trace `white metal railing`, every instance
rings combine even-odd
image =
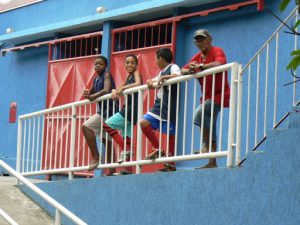
[[[115,162],[120,153],[119,147],[114,143],[110,153],[113,159],[112,163],[107,161],[108,150],[103,148],[101,143],[99,148],[100,160],[99,169],[136,166],[136,173],[141,173],[141,165],[160,163],[174,162],[190,160],[227,157],[227,166],[234,166],[233,152],[236,145],[235,140],[236,114],[236,101],[238,82],[238,63],[231,63],[206,70],[195,75],[189,75],[181,76],[165,81],[163,86],[171,87],[171,84],[181,84],[181,88],[177,87],[178,92],[176,113],[177,117],[174,154],[172,156],[160,157],[155,160],[144,160],[144,156],[148,155],[151,146],[143,137],[139,124],[143,114],[147,112],[152,105],[153,100],[153,90],[149,90],[145,84],[141,86],[125,90],[123,94],[126,102],[127,96],[132,95],[138,91],[138,122],[132,133],[135,134],[131,139],[131,143],[136,143],[136,145],[131,144],[130,148],[131,154],[130,159],[120,164]],[[88,165],[91,159],[88,148],[82,134],[81,129],[82,124],[94,111],[92,105],[96,104],[86,100],[76,102],[20,116],[18,120],[17,170],[24,175],[32,175],[58,173],[69,173],[69,178],[72,178],[74,172],[84,171],[88,169]],[[212,75],[214,80],[217,75],[223,76],[223,84],[222,97],[224,94],[225,71],[230,71],[231,82],[230,83],[231,89],[230,108],[226,111],[222,104],[218,125],[218,148],[216,152],[212,152],[211,142],[212,136],[210,132],[210,137],[209,152],[205,153],[195,154],[193,150],[200,150],[203,144],[200,129],[195,129],[191,118],[196,108],[200,103],[198,99],[200,94],[198,82],[196,78],[203,77],[205,83],[206,75]],[[169,152],[169,133],[162,135],[160,131],[159,138],[160,148]],[[110,93],[97,99],[101,104],[105,104],[109,107],[108,101],[111,97]],[[187,136],[188,131],[192,130],[192,135]],[[183,91],[184,98],[179,101]],[[193,92],[189,91],[193,86]],[[101,129],[101,134],[105,130]],[[168,98],[172,95],[170,92]],[[166,142],[165,146],[161,145]]]
[[[56,209],[55,218],[55,225],[60,225],[61,223],[61,213],[63,214],[76,224],[81,225],[87,225],[87,224],[59,203],[31,182],[26,178],[21,175],[21,174],[17,172],[3,161],[1,159],[0,162],[0,166],[2,167],[8,172],[15,177],[22,183],[27,186],[27,187],[38,195],[48,203]]]
[[[18,225],[18,223],[14,220],[5,212],[0,208],[0,216],[4,217],[2,218],[5,219],[9,224],[14,225]]]
[[[291,81],[292,76],[287,76],[291,73],[285,69],[291,59],[290,52],[298,48],[298,40],[297,35],[286,34],[284,31],[285,25],[281,24],[262,46],[254,56],[239,72],[239,80],[243,80],[240,90],[238,103],[241,107],[238,113],[239,117],[237,124],[239,130],[237,140],[238,143],[243,143],[239,149],[243,149],[241,152],[237,152],[236,157],[237,162],[240,162],[250,150],[254,150],[259,147],[262,142],[266,139],[267,131],[275,128],[282,117],[290,110],[291,106],[294,106],[299,99],[299,95],[296,91],[300,84],[295,82],[289,86],[283,85]],[[284,21],[286,24],[295,23],[298,19],[298,8],[295,8]],[[242,93],[242,89],[247,91]],[[241,114],[242,111],[246,113]]]

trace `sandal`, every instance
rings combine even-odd
[[[111,174],[114,176],[125,175],[133,174],[132,173],[132,172],[125,170],[120,170],[122,171]]]
[[[92,160],[90,164],[89,163],[88,171],[91,171],[97,168],[99,163],[99,160]]]
[[[172,164],[167,163],[162,166],[165,166],[157,171],[159,172],[169,172],[176,171],[176,167]]]
[[[145,157],[145,160],[149,160],[150,159],[155,160],[153,159],[159,158],[159,153],[161,152],[161,156],[164,156],[165,155],[164,151],[161,151],[158,149],[156,149],[152,151],[149,155]]]

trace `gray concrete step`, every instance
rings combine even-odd
[[[52,217],[38,205],[15,186],[17,184],[17,180],[13,177],[4,176],[0,176],[0,208],[14,220],[20,225],[51,225],[55,223]],[[4,225],[8,224],[0,215],[0,225]]]

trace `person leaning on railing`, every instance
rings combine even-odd
[[[207,153],[209,150],[209,144],[212,140],[211,146],[211,152],[215,152],[217,147],[216,126],[217,118],[221,108],[222,88],[222,72],[215,74],[215,90],[214,97],[213,114],[211,111],[212,98],[213,94],[212,92],[213,76],[211,75],[206,76],[206,78],[199,78],[198,80],[200,84],[202,92],[201,105],[196,109],[194,117],[194,124],[201,127],[202,113],[202,108],[204,103],[203,140],[203,145],[200,151],[203,153]],[[194,32],[194,42],[196,46],[200,51],[200,52],[193,56],[189,62],[181,69],[181,74],[191,74],[203,71],[203,70],[219,66],[226,63],[226,57],[224,51],[220,47],[212,46],[212,37],[206,29],[200,29]],[[230,89],[228,82],[228,77],[227,72],[225,72],[224,87],[224,98],[223,107],[229,107]],[[217,166],[216,158],[210,158],[208,164],[199,168],[213,168]],[[212,139],[210,141],[210,127],[211,113],[213,118]],[[204,86],[204,81],[206,79],[205,90],[203,90]],[[203,99],[204,91],[205,93],[205,99]]]
[[[96,138],[95,134],[100,134],[100,130],[102,126],[103,120],[107,116],[112,115],[113,109],[113,101],[109,99],[109,110],[107,110],[107,103],[103,104],[103,110],[101,102],[98,103],[98,112],[87,120],[82,126],[82,130],[87,143],[90,149],[93,158],[89,165],[88,172],[94,169],[98,166],[99,162],[99,155],[97,147]],[[101,55],[95,58],[94,69],[97,74],[93,81],[93,85],[90,90],[85,89],[83,95],[87,100],[88,98],[91,102],[99,97],[104,95],[110,93],[113,88],[115,88],[115,84],[111,74],[106,70],[107,66],[107,60],[105,56]],[[106,149],[111,150],[111,139],[109,136],[107,144]],[[104,144],[106,143],[105,136],[106,136],[104,131],[102,135],[102,140]],[[112,155],[108,151],[108,161],[110,161],[110,156]],[[101,111],[103,111],[103,114],[101,118]]]
[[[122,150],[118,162],[119,163],[126,162],[124,161],[129,160],[131,152],[130,152],[132,132],[132,126],[137,123],[138,101],[138,92],[134,92],[133,96],[130,94],[127,95],[127,111],[125,104],[122,107],[121,111],[115,114],[109,118],[103,123],[103,127],[106,131],[120,147]],[[118,89],[112,89],[112,99],[116,100],[121,97],[126,89],[132,88],[138,86],[142,84],[142,80],[140,72],[137,70],[138,64],[138,60],[135,54],[130,54],[125,57],[125,68],[128,73],[124,82],[122,86]],[[132,167],[128,167],[123,169],[119,172],[111,174],[109,175],[124,175],[132,173]],[[122,131],[122,136],[118,133],[118,129]],[[124,145],[126,146],[124,149]]]
[[[170,86],[164,86],[161,88],[159,88],[154,104],[150,111],[146,113],[140,123],[142,131],[147,138],[151,143],[154,149],[145,159],[155,159],[159,157],[159,142],[153,130],[159,130],[163,133],[168,134],[169,132],[169,151],[170,155],[174,155],[175,133],[177,94],[177,84],[173,84]],[[160,71],[156,78],[147,80],[147,84],[149,88],[153,88],[153,83],[156,81],[159,87],[165,80],[176,77],[181,75],[180,70],[177,64],[172,64],[173,56],[172,51],[168,48],[160,48],[156,53],[156,63],[160,70]],[[163,168],[158,171],[164,172],[168,172],[177,170],[174,163],[165,163]],[[169,125],[167,119],[170,112],[170,118]],[[163,150],[160,155],[164,155],[166,154]],[[171,91],[170,100],[169,97],[169,92]],[[171,105],[169,110],[168,105]],[[160,124],[162,126],[160,129]]]

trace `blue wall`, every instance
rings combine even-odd
[[[269,132],[265,152],[251,152],[247,157],[246,162],[243,167],[234,169],[224,168],[204,170],[183,171],[170,173],[134,175],[127,176],[109,177],[44,183],[37,185],[90,225],[98,224],[113,225],[146,225],[150,224],[161,225],[169,224],[176,225],[196,224],[219,225],[235,225],[239,224],[248,225],[260,224],[271,225],[298,225],[300,221],[300,199],[299,195],[300,185],[299,175],[300,171],[300,153],[299,149],[300,143],[299,135],[300,131],[300,106],[297,111],[293,109],[289,129],[278,130]],[[22,186],[23,190],[53,214],[53,209],[27,190]]]
[[[228,62],[237,61],[244,64],[249,60],[280,23],[269,14],[265,12],[257,12],[256,6],[250,6],[237,11],[228,11],[212,14],[206,17],[193,18],[180,22],[178,31],[177,42],[176,62],[181,66],[191,58],[197,51],[193,43],[192,35],[195,29],[204,27],[210,30],[213,37],[213,43],[224,48],[228,58]],[[18,104],[18,115],[37,111],[45,108],[47,76],[47,56],[48,52],[46,47],[41,47],[21,51],[8,53],[5,57],[0,57],[0,72],[2,80],[0,87],[0,95],[4,96],[0,104],[0,108],[1,112],[0,117],[1,124],[0,131],[2,135],[0,139],[0,157],[7,157],[13,160],[10,162],[13,163],[16,153],[17,124],[8,124],[8,119],[9,105],[10,101],[16,101]],[[109,9],[114,9],[137,3],[131,0],[125,1],[120,0],[116,1],[103,1],[89,0],[89,4],[82,0],[76,2],[69,0],[60,1],[56,0],[51,0],[10,11],[0,14],[0,31],[4,33],[7,27],[14,27],[16,31],[50,24],[59,21],[64,21],[81,17],[95,14],[95,8],[101,4]],[[278,13],[279,0],[273,1],[267,0],[265,5],[269,8]],[[281,84],[287,81],[291,81],[289,77],[284,75],[286,62],[282,62],[282,79]],[[284,13],[279,15],[284,18],[291,10],[292,4]],[[287,48],[283,48],[281,53],[287,53],[291,50]],[[105,47],[105,54],[109,53],[109,48]],[[189,166],[193,166],[198,163],[186,165],[183,163],[182,165]],[[105,37],[102,39],[109,41],[109,38]],[[109,29],[109,23],[104,26]],[[202,9],[198,6],[197,11]],[[112,27],[117,26],[114,22]],[[185,10],[178,10],[179,13]],[[292,45],[287,41],[288,46]],[[190,109],[192,102],[189,102]],[[191,116],[188,121],[191,123]],[[193,7],[187,10],[193,10]],[[285,108],[282,113],[286,112]]]

